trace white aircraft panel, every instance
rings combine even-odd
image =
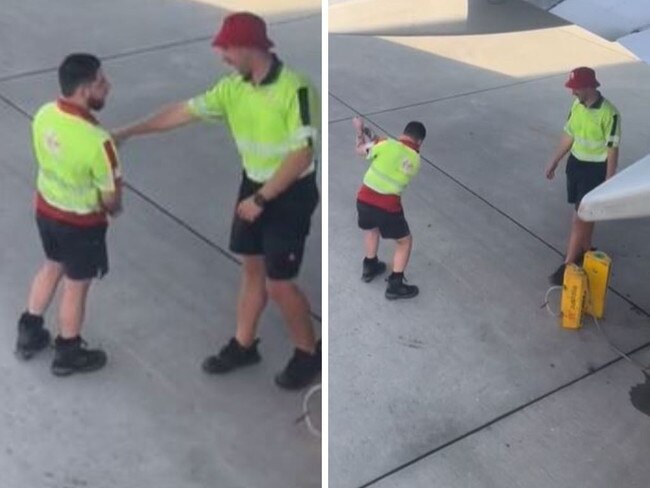
[[[647,156],[630,166],[586,195],[582,201],[578,213],[581,218],[586,221],[609,220],[650,216],[650,155]]]

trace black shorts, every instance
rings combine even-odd
[[[41,216],[37,215],[36,220],[43,248],[47,259],[62,264],[65,276],[73,280],[86,280],[94,278],[100,278],[107,274],[109,269],[106,242],[107,224],[90,227],[79,227],[66,224]]]
[[[410,235],[410,230],[403,211],[397,212],[390,212],[364,202],[357,200],[358,224],[361,229],[366,230],[379,229],[380,234],[383,238],[392,239],[401,239]]]
[[[568,159],[566,167],[567,183],[567,192],[568,202],[575,205],[576,210],[577,209],[583,197],[592,190],[604,182],[606,177],[607,166],[606,162],[586,162],[580,161],[571,154]]]
[[[311,174],[300,179],[279,196],[267,203],[259,218],[252,223],[242,220],[235,214],[232,224],[229,250],[240,255],[263,256],[268,278],[274,280],[290,280],[298,275],[303,257],[305,242],[310,230],[312,215],[318,204],[319,198],[315,174]],[[262,185],[251,181],[244,173],[239,192],[238,202],[248,198],[260,189]]]

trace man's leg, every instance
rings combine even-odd
[[[88,349],[81,336],[81,332],[84,322],[88,294],[93,278],[105,276],[109,271],[106,243],[106,233],[107,229],[105,225],[89,228],[66,229],[61,238],[61,250],[65,270],[58,316],[59,322],[59,333],[54,342],[55,354],[50,371],[57,376],[66,376],[75,373],[96,371],[104,367],[107,361],[107,354],[102,349]]]
[[[67,277],[63,279],[63,287],[59,312],[59,336],[64,339],[70,339],[78,337],[80,334],[85,315],[86,302],[89,289],[91,284],[91,280],[72,280]]]
[[[365,255],[366,259],[371,260],[377,257],[380,235],[379,228],[364,231],[364,239]]]
[[[237,319],[236,340],[242,347],[247,348],[253,344],[257,336],[257,331],[260,317],[267,303],[268,299],[266,287],[266,274],[264,260],[263,256],[245,256],[243,262],[240,289],[237,304]]]
[[[561,286],[563,283],[564,272],[566,265],[571,263],[581,265],[581,260],[585,252],[589,250],[591,245],[591,236],[593,232],[594,226],[592,222],[586,222],[580,219],[576,211],[573,215],[565,259],[563,263],[554,273],[549,276],[550,283],[555,286]]]
[[[306,353],[313,354],[315,350],[315,336],[314,329],[310,315],[310,306],[308,300],[304,294],[295,283],[289,280],[268,280],[268,289],[270,297],[277,303],[286,322],[292,342],[296,348]]]
[[[572,219],[571,227],[565,260],[565,264],[574,263],[581,252],[584,237],[581,222],[576,212],[574,212]]]
[[[394,254],[393,265],[393,273],[404,273],[409,260],[412,247],[412,235],[406,235],[408,236],[396,240],[396,246]]]
[[[218,354],[207,357],[202,364],[203,371],[209,374],[223,374],[240,367],[258,363],[261,359],[257,349],[257,332],[260,318],[268,300],[266,285],[266,270],[263,256],[249,255],[243,257],[241,281],[237,304],[236,332],[234,337],[222,348]]]
[[[591,241],[594,229],[594,222],[589,222],[582,220],[578,216],[576,211],[573,216],[571,229],[565,262],[566,264],[571,263],[581,264],[578,262],[583,255],[583,254],[591,248]]]
[[[377,255],[378,251],[380,236],[380,231],[378,227],[370,230],[364,230],[364,239],[365,257],[363,261],[362,278],[363,282],[369,282],[386,271],[386,264],[378,259]]]
[[[293,390],[303,388],[312,383],[321,371],[321,355],[320,344],[316,343],[314,329],[310,315],[310,307],[307,298],[297,285],[288,279],[270,279],[267,286],[271,297],[278,305],[287,324],[292,341],[295,347],[294,354],[282,372],[276,375],[275,381],[277,385],[285,389]]]
[[[408,233],[406,236],[396,239],[396,246],[393,261],[393,271],[388,278],[388,285],[384,296],[389,300],[413,298],[419,294],[419,290],[417,286],[406,284],[404,278],[404,272],[407,266],[409,260],[412,247],[412,236]]]
[[[41,267],[34,278],[29,293],[27,309],[20,317],[18,323],[18,336],[16,346],[16,352],[24,359],[28,359],[45,348],[50,344],[50,332],[44,328],[44,321],[43,316],[50,304],[63,274],[63,268],[60,263],[47,259]]]
[[[593,234],[595,226],[595,222],[590,222],[582,221],[585,227],[584,236],[582,244],[582,252],[585,253],[589,251],[592,247],[592,242]]]
[[[52,373],[57,376],[67,376],[74,373],[95,371],[104,367],[107,361],[107,354],[101,349],[87,349],[81,337],[81,331],[84,321],[87,298],[91,283],[91,278],[73,279],[67,276],[63,278],[63,286],[61,300],[59,308],[59,334],[55,340],[55,355],[51,367]]]
[[[27,313],[37,316],[43,316],[50,304],[63,274],[63,268],[61,263],[49,260],[46,260],[37,273],[33,280],[28,299]]]

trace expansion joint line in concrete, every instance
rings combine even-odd
[[[345,105],[356,113],[364,117],[368,117],[390,113],[406,109],[457,99],[472,95],[485,93],[527,84],[552,78],[564,76],[560,74],[549,75],[497,86],[456,94],[406,105],[379,110],[362,114],[353,109],[331,92],[329,94],[334,98]],[[352,117],[345,117],[329,121],[329,125],[336,123],[352,119]]]
[[[177,216],[140,190],[127,182],[123,185],[135,195],[180,227],[211,248],[215,250],[229,261],[241,267],[241,262],[237,257],[203,234],[181,218]],[[0,100],[19,113],[31,121],[33,117],[19,106],[15,104],[0,93]],[[323,322],[320,315],[312,311],[310,314],[313,319],[319,322]]]
[[[608,362],[536,398],[505,413],[433,449],[363,484],[358,488],[365,488],[375,484],[418,462],[443,450],[462,440],[482,431],[499,422],[557,393],[562,391],[591,376],[623,360],[623,357],[618,356]],[[480,201],[516,225],[521,229],[560,255],[563,255],[559,250],[492,203],[474,191],[425,157],[421,157],[429,166],[438,171],[464,190],[470,193]],[[618,291],[610,287],[609,290],[649,318],[650,314]],[[650,347],[650,341],[635,348],[626,354],[633,355]],[[349,104],[332,93],[331,96],[357,114],[362,115]],[[396,137],[365,115],[363,116],[391,137]]]

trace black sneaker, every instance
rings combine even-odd
[[[51,366],[51,372],[56,376],[67,376],[76,373],[82,373],[95,371],[104,367],[107,362],[107,355],[103,350],[95,349],[86,349],[87,343],[79,336],[69,339],[64,339],[59,336],[55,340],[55,356]]]
[[[549,277],[549,283],[553,286],[563,286],[564,275],[566,264],[562,263]]]
[[[16,345],[16,353],[21,359],[28,360],[37,353],[50,345],[51,337],[50,332],[44,328],[44,321],[42,316],[33,315],[25,311],[18,320],[18,335]]]
[[[256,339],[251,346],[245,348],[239,344],[234,336],[220,351],[217,355],[206,358],[202,365],[203,371],[209,374],[223,374],[231,371],[237,368],[258,363],[261,359],[257,349],[257,345],[260,339]]]
[[[386,289],[385,296],[388,300],[405,299],[413,298],[419,294],[419,288],[416,286],[406,284],[406,280],[402,273],[398,274],[392,273],[387,279],[388,284]]]
[[[305,387],[312,383],[321,371],[322,356],[321,349],[321,341],[319,340],[316,345],[316,349],[313,355],[296,348],[292,357],[282,372],[276,375],[275,382],[279,387],[289,390],[297,390]]]
[[[363,264],[362,281],[367,282],[365,283],[372,281],[376,277],[382,274],[386,271],[386,264],[376,258],[372,260],[367,259],[369,258],[364,258]]]

